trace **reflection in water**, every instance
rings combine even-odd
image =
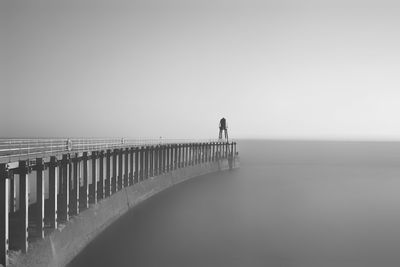
[[[75,266],[292,266],[334,267],[339,266],[400,266],[400,193],[400,144],[392,143],[291,142],[275,141],[240,141],[239,145],[242,169],[195,178],[165,191],[139,205],[110,227],[82,252],[70,265]]]

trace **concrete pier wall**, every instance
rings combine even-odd
[[[109,225],[130,209],[142,201],[167,188],[191,178],[214,172],[232,169],[240,167],[237,155],[232,158],[225,158],[176,169],[158,176],[151,177],[140,182],[124,188],[108,197],[99,201],[64,223],[58,225],[57,229],[48,235],[43,239],[30,243],[28,252],[9,256],[9,266],[65,266],[69,262],[90,242]]]

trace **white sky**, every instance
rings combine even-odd
[[[400,139],[400,133],[400,6],[387,1],[187,1],[156,0],[136,1],[106,1],[90,0],[50,1],[2,1],[0,5],[0,137],[41,136],[151,137],[182,138],[208,138],[217,136],[220,116],[227,117],[231,137],[243,138]]]

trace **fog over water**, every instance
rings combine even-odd
[[[178,185],[155,196],[136,207],[110,227],[93,242],[72,262],[70,266],[262,266],[302,266],[306,267],[367,266],[400,266],[400,193],[400,143],[274,141],[238,140],[241,159],[241,169],[199,177]]]

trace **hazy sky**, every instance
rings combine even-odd
[[[387,1],[247,1],[182,1],[160,0],[124,1],[75,0],[69,1],[12,1],[2,0],[0,6],[0,136],[86,136],[109,137],[114,136],[183,138],[216,137],[218,133],[218,122],[221,116],[226,116],[232,137],[284,138],[335,138],[400,139],[400,6]]]

